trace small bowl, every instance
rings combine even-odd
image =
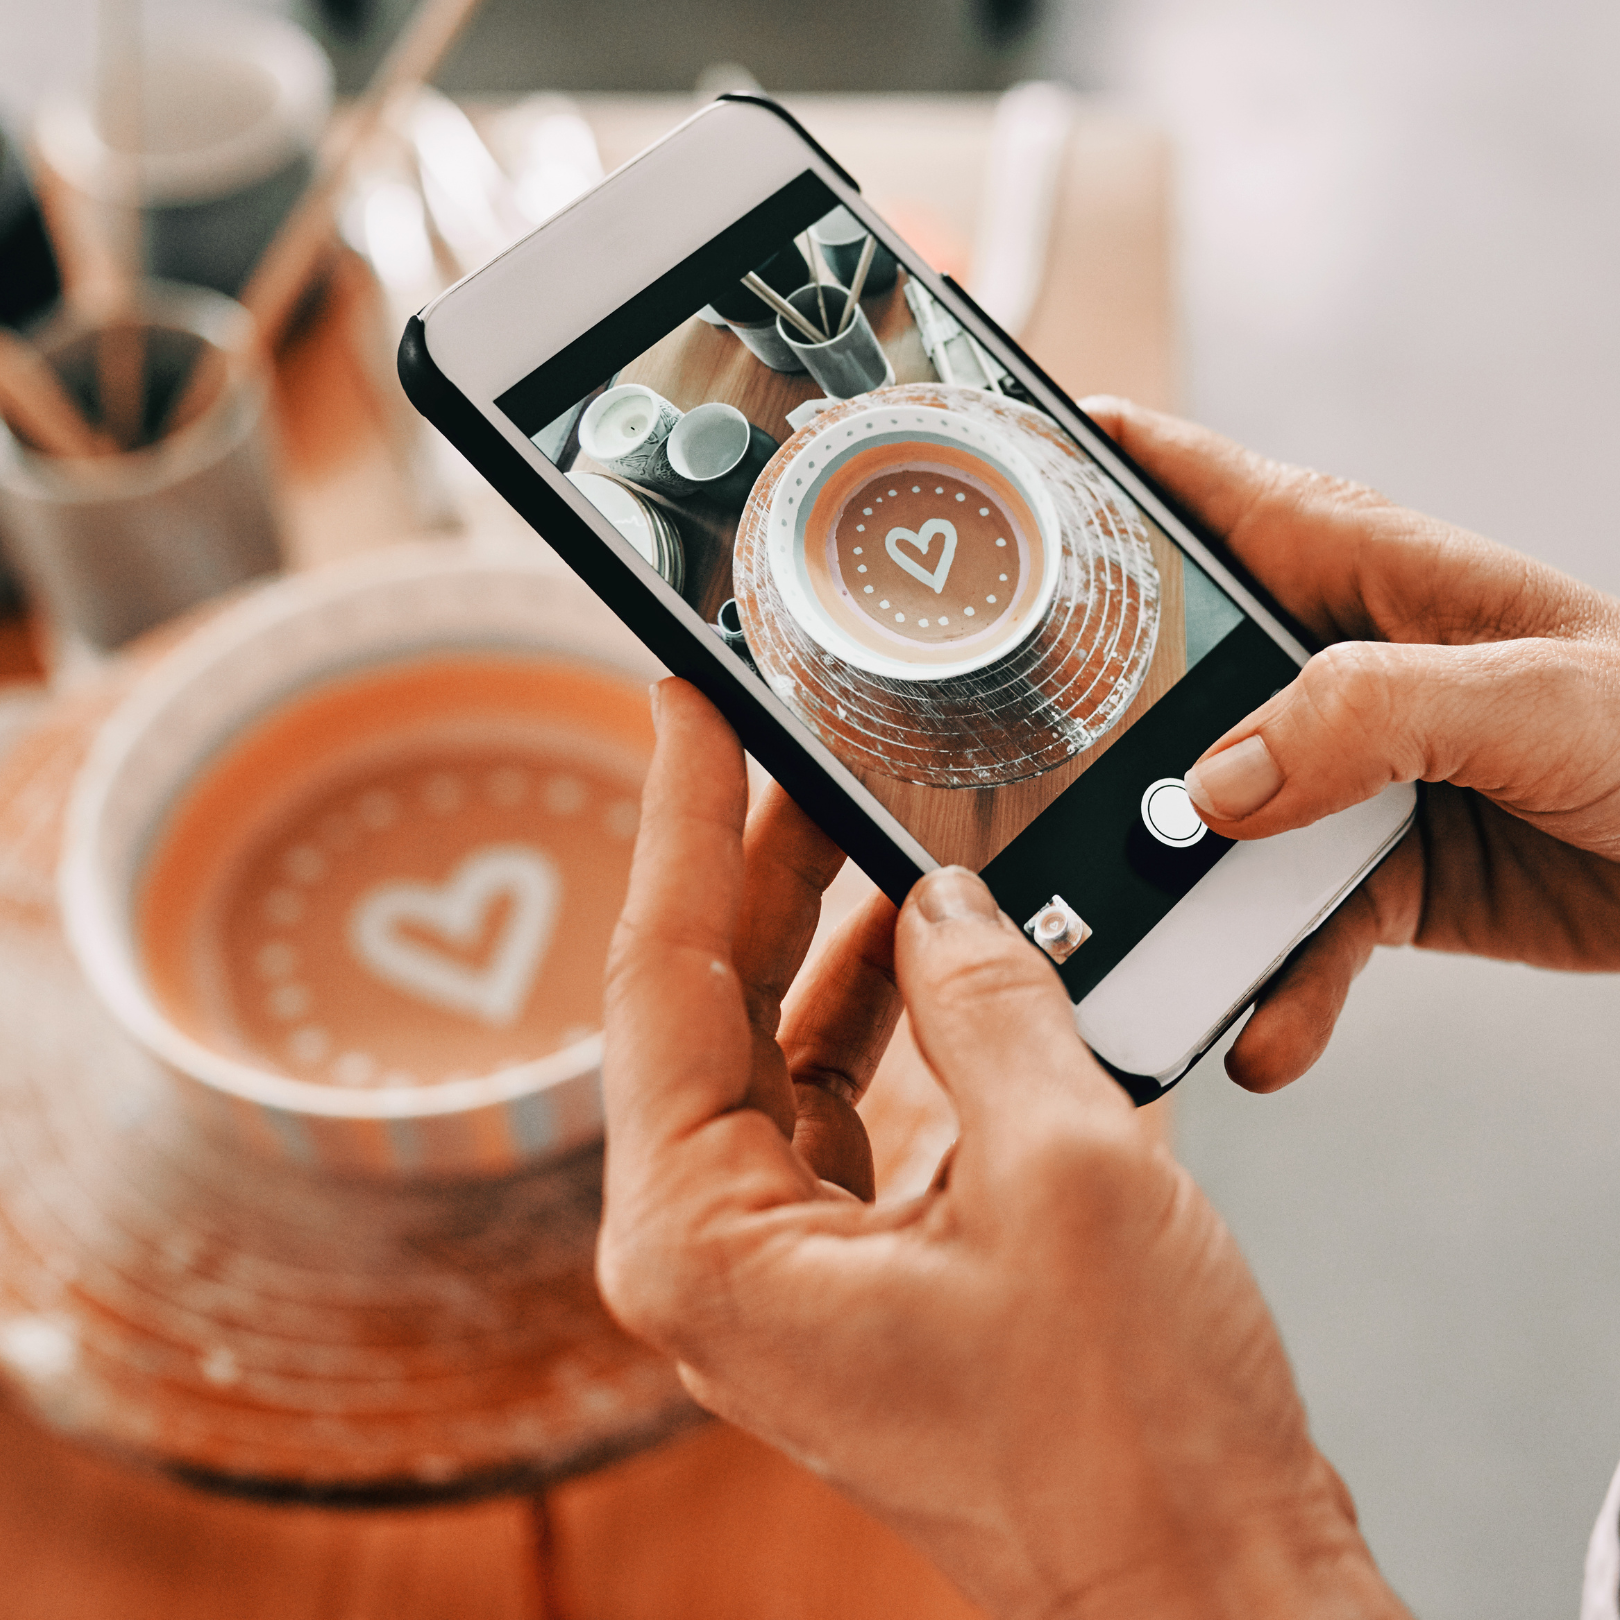
[[[811,427],[791,448],[774,486],[766,521],[766,553],[773,578],[794,621],[826,652],[868,673],[906,682],[932,682],[964,676],[1005,658],[1034,633],[1054,600],[1064,544],[1056,506],[1032,465],[1011,437],[967,415],[945,408],[886,404],[879,403],[822,428]],[[916,526],[891,523],[878,505],[892,498]],[[911,486],[882,487],[902,469],[915,477]],[[874,504],[855,512],[851,502],[864,491]]]

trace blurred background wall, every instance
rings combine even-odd
[[[985,91],[1040,74],[1124,99],[1165,125],[1179,141],[1185,409],[1267,452],[1345,473],[1620,590],[1620,535],[1613,495],[1620,439],[1620,14],[1609,0],[1371,0],[1336,8],[1263,0],[826,0],[814,10],[754,0],[687,0],[679,7],[492,0],[441,79],[453,91],[687,89],[714,63],[737,63],[775,90]],[[1406,954],[1379,959],[1361,982],[1334,1050],[1307,1081],[1278,1099],[1247,1098],[1209,1060],[1178,1093],[1180,1148],[1242,1238],[1285,1329],[1320,1439],[1355,1491],[1372,1544],[1403,1595],[1426,1620],[1574,1613],[1584,1541],[1620,1443],[1620,983]],[[93,0],[0,0],[0,114],[20,121],[44,84],[84,66]],[[353,35],[401,0],[334,0],[326,33],[351,84],[375,49]]]

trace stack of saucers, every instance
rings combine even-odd
[[[602,474],[572,471],[565,476],[600,511],[647,562],[678,592],[684,584],[684,554],[679,530],[656,502],[646,498],[629,484]]]

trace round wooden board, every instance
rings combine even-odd
[[[1052,420],[1030,406],[982,390],[933,384],[908,384],[860,397],[821,413],[799,438],[881,402],[946,408],[982,418],[1013,438],[1037,468],[1057,507],[1065,545],[1057,591],[1043,622],[1023,646],[981,671],[944,681],[900,681],[866,673],[823,650],[791,617],[771,573],[765,540],[769,502],[788,455],[780,453],[756,484],[737,532],[732,579],[751,653],[765,678],[847,766],[886,777],[939,788],[982,788],[1017,782],[1049,772],[1097,742],[1124,715],[1152,660],[1160,618],[1160,583],[1144,520]]]
[[[62,808],[93,731],[132,677],[124,669],[49,705],[0,762],[0,1235],[0,1373],[56,1428],[201,1484],[268,1497],[361,1502],[431,1500],[551,1483],[652,1443],[699,1418],[669,1364],[619,1331],[599,1301],[592,1271],[602,1181],[600,1150],[502,1181],[440,1186],[337,1181],[243,1156],[202,1137],[175,1101],[168,1076],[115,1026],[79,976],[58,925],[53,884]]]

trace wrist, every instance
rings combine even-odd
[[[1272,1505],[1239,1519],[1212,1516],[1182,1523],[1155,1551],[1093,1586],[1041,1611],[1040,1620],[1282,1620],[1411,1620],[1411,1614],[1382,1576],[1358,1528],[1349,1496],[1325,1460],[1318,1459],[1325,1484],[1282,1505]]]

